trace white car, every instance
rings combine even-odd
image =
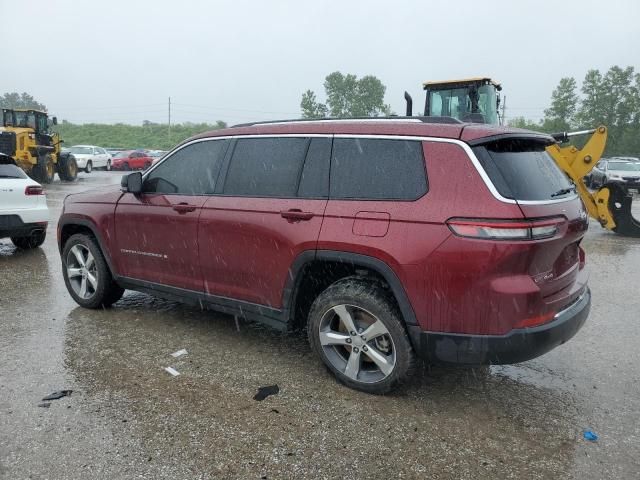
[[[110,154],[104,149],[100,147],[89,145],[76,145],[68,148],[68,152],[72,154],[75,158],[79,169],[89,173],[95,168],[103,168],[107,170],[111,170],[112,158]]]
[[[9,237],[16,246],[23,249],[29,249],[38,247],[44,243],[49,216],[45,193],[41,185],[28,177],[23,170],[12,164],[0,164],[0,239]]]

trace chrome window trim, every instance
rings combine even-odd
[[[571,196],[559,199],[547,200],[516,200],[503,197],[494,186],[469,144],[459,139],[455,139],[427,136],[376,134],[340,134],[323,133],[319,134],[309,133],[267,133],[263,134],[239,134],[199,138],[178,146],[165,155],[161,160],[147,170],[143,176],[143,181],[156,167],[169,159],[178,151],[190,145],[201,142],[229,139],[254,138],[280,138],[284,137],[323,138],[358,138],[424,141],[438,143],[447,143],[456,145],[462,148],[480,176],[493,197],[501,202],[509,204],[532,205],[546,205],[562,203],[574,200],[578,197],[577,193]],[[326,120],[331,123],[337,120]]]

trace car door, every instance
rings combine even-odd
[[[224,167],[220,184],[215,196],[210,197],[204,205],[199,226],[199,249],[205,294],[241,300],[278,309],[282,308],[282,294],[292,263],[299,254],[305,251],[315,251],[327,200],[331,138],[281,137],[236,139]]]
[[[102,168],[106,168],[108,156],[106,152],[103,148],[98,147],[97,150],[100,161],[100,167]]]
[[[209,194],[213,193],[227,141],[198,141],[181,147],[144,177],[142,195],[126,193],[117,204],[115,217],[117,249],[119,253],[118,268],[122,275],[134,279],[200,292],[203,284],[198,255],[198,221],[202,207]]]

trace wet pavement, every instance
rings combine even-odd
[[[592,312],[585,326],[570,342],[535,360],[518,365],[475,369],[423,367],[411,386],[394,395],[381,397],[355,392],[338,384],[311,353],[303,333],[283,334],[244,321],[237,332],[233,318],[130,292],[110,310],[92,311],[76,306],[64,288],[53,220],[43,248],[28,252],[17,251],[8,240],[0,240],[0,478],[15,479],[154,478],[188,479],[229,478],[456,478],[640,478],[640,239],[621,238],[593,223],[583,244],[591,270]],[[57,220],[65,194],[119,181],[120,174],[96,171],[73,184],[54,183],[46,188],[53,219]],[[278,384],[280,392],[260,402],[252,400],[259,386]],[[73,390],[72,395],[52,401],[49,408],[39,407],[42,397],[61,389]],[[583,440],[583,431],[590,428],[600,436],[596,444]],[[175,359],[169,354],[183,348],[189,352]],[[163,368],[173,366],[181,375],[173,377]]]

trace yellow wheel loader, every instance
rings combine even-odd
[[[2,123],[0,127],[0,163],[12,163],[23,169],[30,177],[41,183],[51,183],[57,171],[61,180],[72,181],[76,179],[78,170],[76,161],[72,154],[61,152],[61,141],[58,134],[50,130],[51,125],[57,124],[56,116],[49,119],[47,112],[28,109],[2,109]]]
[[[631,208],[634,195],[621,183],[609,183],[592,192],[585,186],[583,179],[593,168],[600,159],[605,149],[607,134],[607,128],[600,125],[597,129],[551,134],[557,143],[549,145],[546,149],[559,166],[572,180],[590,216],[598,221],[605,228],[626,236],[640,237],[640,222],[633,217]],[[426,92],[424,116],[445,116],[452,117],[464,122],[495,124],[502,123],[499,114],[501,85],[488,77],[473,78],[435,82],[424,82],[423,87]],[[568,143],[572,137],[590,135],[582,149]],[[405,93],[407,107],[406,116],[412,116],[412,98],[406,91]]]

